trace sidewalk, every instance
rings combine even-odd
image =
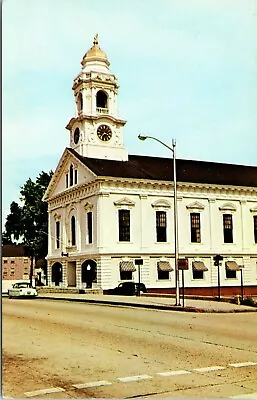
[[[248,306],[233,304],[228,302],[205,300],[185,299],[184,306],[182,308],[182,298],[181,301],[181,306],[175,306],[175,297],[152,297],[147,295],[135,296],[102,295],[98,294],[82,294],[60,293],[39,293],[38,299],[45,299],[69,301],[93,303],[96,304],[105,304],[111,306],[121,306],[164,310],[185,312],[214,313],[212,312],[221,313],[254,312],[256,312],[257,308]]]

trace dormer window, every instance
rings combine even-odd
[[[108,98],[107,94],[104,92],[105,91],[99,90],[96,95],[96,109],[98,113],[104,113],[104,114],[108,113]]]

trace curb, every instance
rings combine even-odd
[[[45,296],[39,296],[35,299],[41,299],[59,301],[68,301],[73,302],[98,304],[110,306],[122,307],[139,308],[154,309],[158,310],[175,311],[185,312],[204,313],[232,313],[253,312],[257,312],[257,309],[250,310],[246,309],[241,309],[235,310],[237,309],[227,310],[217,310],[209,309],[209,310],[201,308],[189,306],[183,307],[182,306],[170,305],[144,304],[125,302],[117,302],[109,300],[80,299],[76,298],[57,297]]]

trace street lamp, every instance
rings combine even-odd
[[[178,224],[177,201],[177,191],[176,168],[176,140],[172,138],[172,147],[169,146],[160,140],[154,137],[141,135],[139,133],[138,138],[143,141],[147,139],[152,139],[158,142],[167,148],[172,152],[173,156],[173,179],[174,183],[173,187],[174,205],[174,245],[175,267],[175,271],[176,291],[176,305],[180,305],[180,293],[179,280],[178,257]]]

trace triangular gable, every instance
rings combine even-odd
[[[151,204],[153,208],[170,208],[171,206],[169,202],[165,199],[160,199],[162,200],[157,200]]]
[[[221,207],[219,207],[219,210],[222,211],[236,211],[236,206],[234,204],[230,203],[226,203]]]
[[[194,210],[192,209],[200,210],[204,210],[205,206],[204,208],[204,205],[197,201],[194,202],[186,206],[187,210],[188,209]]]
[[[86,166],[72,153],[66,148],[63,153],[59,162],[53,175],[46,191],[43,197],[43,201],[48,201],[52,197],[67,190],[80,185],[91,181],[95,179],[96,175]],[[72,163],[73,168],[77,170],[78,181],[77,185],[70,186],[66,187],[66,174],[70,175],[69,174],[69,170]]]
[[[135,202],[126,197],[123,198],[114,202],[114,205],[120,207],[124,206],[131,207],[135,206]]]

